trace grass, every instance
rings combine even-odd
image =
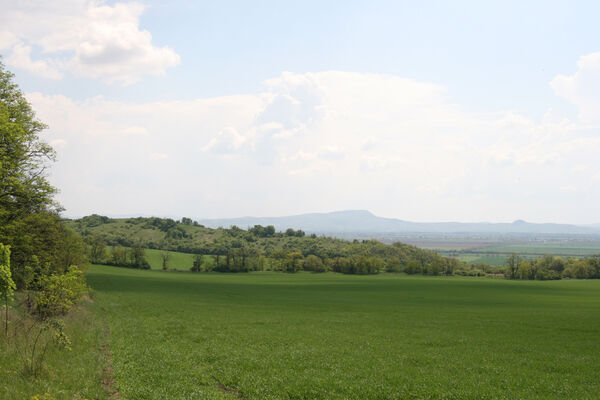
[[[192,267],[194,259],[194,255],[192,254],[176,252],[168,251],[169,259],[167,264],[169,269],[170,268],[181,270],[188,270]],[[149,249],[145,249],[146,258],[150,265],[151,269],[158,270],[162,269],[162,254],[165,252],[161,250]]]
[[[600,281],[568,281],[537,282],[453,277],[408,277],[400,275],[361,276],[266,273],[238,274],[203,274],[134,270],[94,265],[87,278],[110,326],[115,384],[123,399],[208,399],[231,398],[258,399],[562,399],[566,398],[595,399],[600,391],[597,368],[600,363]]]
[[[107,355],[103,350],[108,341],[105,321],[101,318],[102,312],[95,303],[87,302],[77,310],[64,318],[65,322],[65,331],[72,341],[72,351],[59,350],[55,347],[50,347],[46,354],[44,366],[41,372],[36,376],[25,373],[21,354],[23,349],[22,342],[13,338],[7,342],[4,335],[4,329],[0,334],[0,399],[7,400],[17,400],[30,399],[34,396],[41,397],[48,394],[47,399],[67,400],[76,399],[103,399],[107,397],[101,382],[106,375],[106,361]],[[14,311],[11,326],[11,335],[14,335],[15,317]],[[22,338],[23,331],[19,330],[15,333]]]
[[[193,264],[195,255],[187,253],[168,251],[169,256],[168,265],[168,269],[174,269],[182,271],[189,271]],[[162,258],[163,250],[151,249],[145,248],[145,256],[152,270],[162,270]],[[210,256],[203,256],[206,263],[212,263],[213,261]],[[108,253],[110,254],[111,248],[109,247]]]

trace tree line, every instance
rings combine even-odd
[[[69,339],[65,334],[61,317],[70,312],[84,296],[87,291],[82,271],[87,263],[87,247],[79,235],[69,229],[59,216],[62,207],[53,199],[57,190],[47,182],[46,170],[55,159],[55,151],[40,138],[40,134],[47,126],[37,119],[35,113],[13,80],[13,74],[6,70],[0,61],[0,297],[4,304],[3,339],[12,345],[8,348],[16,349],[22,356],[24,373],[36,375],[41,369],[45,352],[48,346],[54,345],[64,348],[69,348]]]
[[[564,278],[577,279],[600,279],[600,255],[578,259],[571,257],[564,258],[548,255],[537,259],[531,260],[526,259],[515,253],[513,253],[506,258],[504,275],[509,279],[532,280],[555,280]]]

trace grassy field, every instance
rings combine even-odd
[[[170,268],[181,270],[190,270],[193,264],[194,259],[194,255],[185,253],[175,252],[168,252],[169,256],[169,259],[167,264],[169,269]],[[161,256],[164,252],[160,250],[150,249],[145,249],[146,258],[150,265],[152,269],[158,270],[162,269],[162,258]]]
[[[540,282],[450,277],[407,277],[402,275],[350,276],[335,274],[307,274],[258,273],[234,275],[132,270],[95,265],[87,276],[110,327],[110,343],[116,388],[124,399],[201,399],[233,398],[256,399],[542,399],[596,399],[600,389],[598,370],[600,363],[600,281],[562,281]]]

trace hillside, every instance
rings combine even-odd
[[[181,221],[158,218],[136,218],[114,219],[102,216],[94,215],[79,219],[65,221],[71,228],[80,234],[89,242],[94,238],[102,238],[106,244],[113,246],[140,246],[148,248],[227,257],[229,264],[229,257],[240,257],[244,260],[255,258],[283,259],[290,256],[297,257],[317,256],[324,261],[357,257],[380,260],[382,264],[377,266],[377,270],[396,268],[401,269],[412,262],[417,262],[421,267],[434,264],[439,266],[452,264],[452,268],[461,265],[455,260],[445,258],[434,252],[401,243],[387,245],[374,240],[350,241],[328,237],[314,235],[306,236],[302,230],[288,229],[284,232],[276,232],[273,227],[256,226],[248,230],[235,227],[214,229],[203,226],[186,218]]]
[[[390,218],[379,217],[366,210],[351,210],[326,213],[314,213],[280,217],[246,217],[226,219],[203,219],[198,221],[203,225],[214,228],[222,227],[237,226],[244,228],[258,224],[263,225],[273,225],[276,229],[281,230],[291,227],[313,233],[341,234],[346,233],[494,233],[505,234],[509,233],[530,234],[555,234],[600,235],[600,226],[593,225],[587,226],[579,226],[566,224],[544,223],[531,223],[520,220],[509,223],[495,223],[483,222],[477,223],[443,222],[422,223]]]

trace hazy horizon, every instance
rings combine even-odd
[[[420,221],[379,215],[365,209],[356,209],[354,210],[343,210],[317,211],[304,213],[281,215],[242,215],[215,217],[205,217],[201,215],[180,215],[164,213],[145,214],[135,213],[109,214],[96,212],[84,215],[72,215],[66,212],[61,213],[64,218],[73,219],[77,219],[94,214],[105,216],[112,218],[134,218],[141,217],[145,218],[149,217],[168,218],[178,220],[184,217],[191,218],[196,221],[215,220],[229,220],[250,218],[257,219],[270,219],[292,217],[307,215],[311,215],[356,212],[366,212],[376,217],[390,219],[403,220],[401,221],[420,223],[453,223],[476,224],[480,223],[485,224],[510,224],[518,222],[524,222],[538,224],[559,224],[579,226],[598,226],[600,223],[592,222],[583,224],[571,223],[560,223],[552,221],[531,221],[520,218],[516,218],[512,220],[500,221],[489,220],[469,221],[450,220]]]
[[[51,127],[43,136],[57,151],[58,159],[49,170],[51,183],[62,190],[56,199],[66,208],[65,215],[168,215],[201,218],[235,218],[243,216],[283,216],[344,210],[368,210],[378,216],[420,222],[511,222],[560,223],[582,225],[599,223],[600,177],[600,35],[600,2],[505,2],[495,5],[468,1],[448,3],[354,2],[304,2],[300,4],[231,2],[209,3],[151,0],[141,2],[76,0],[17,2],[0,0],[0,55],[42,121]]]

